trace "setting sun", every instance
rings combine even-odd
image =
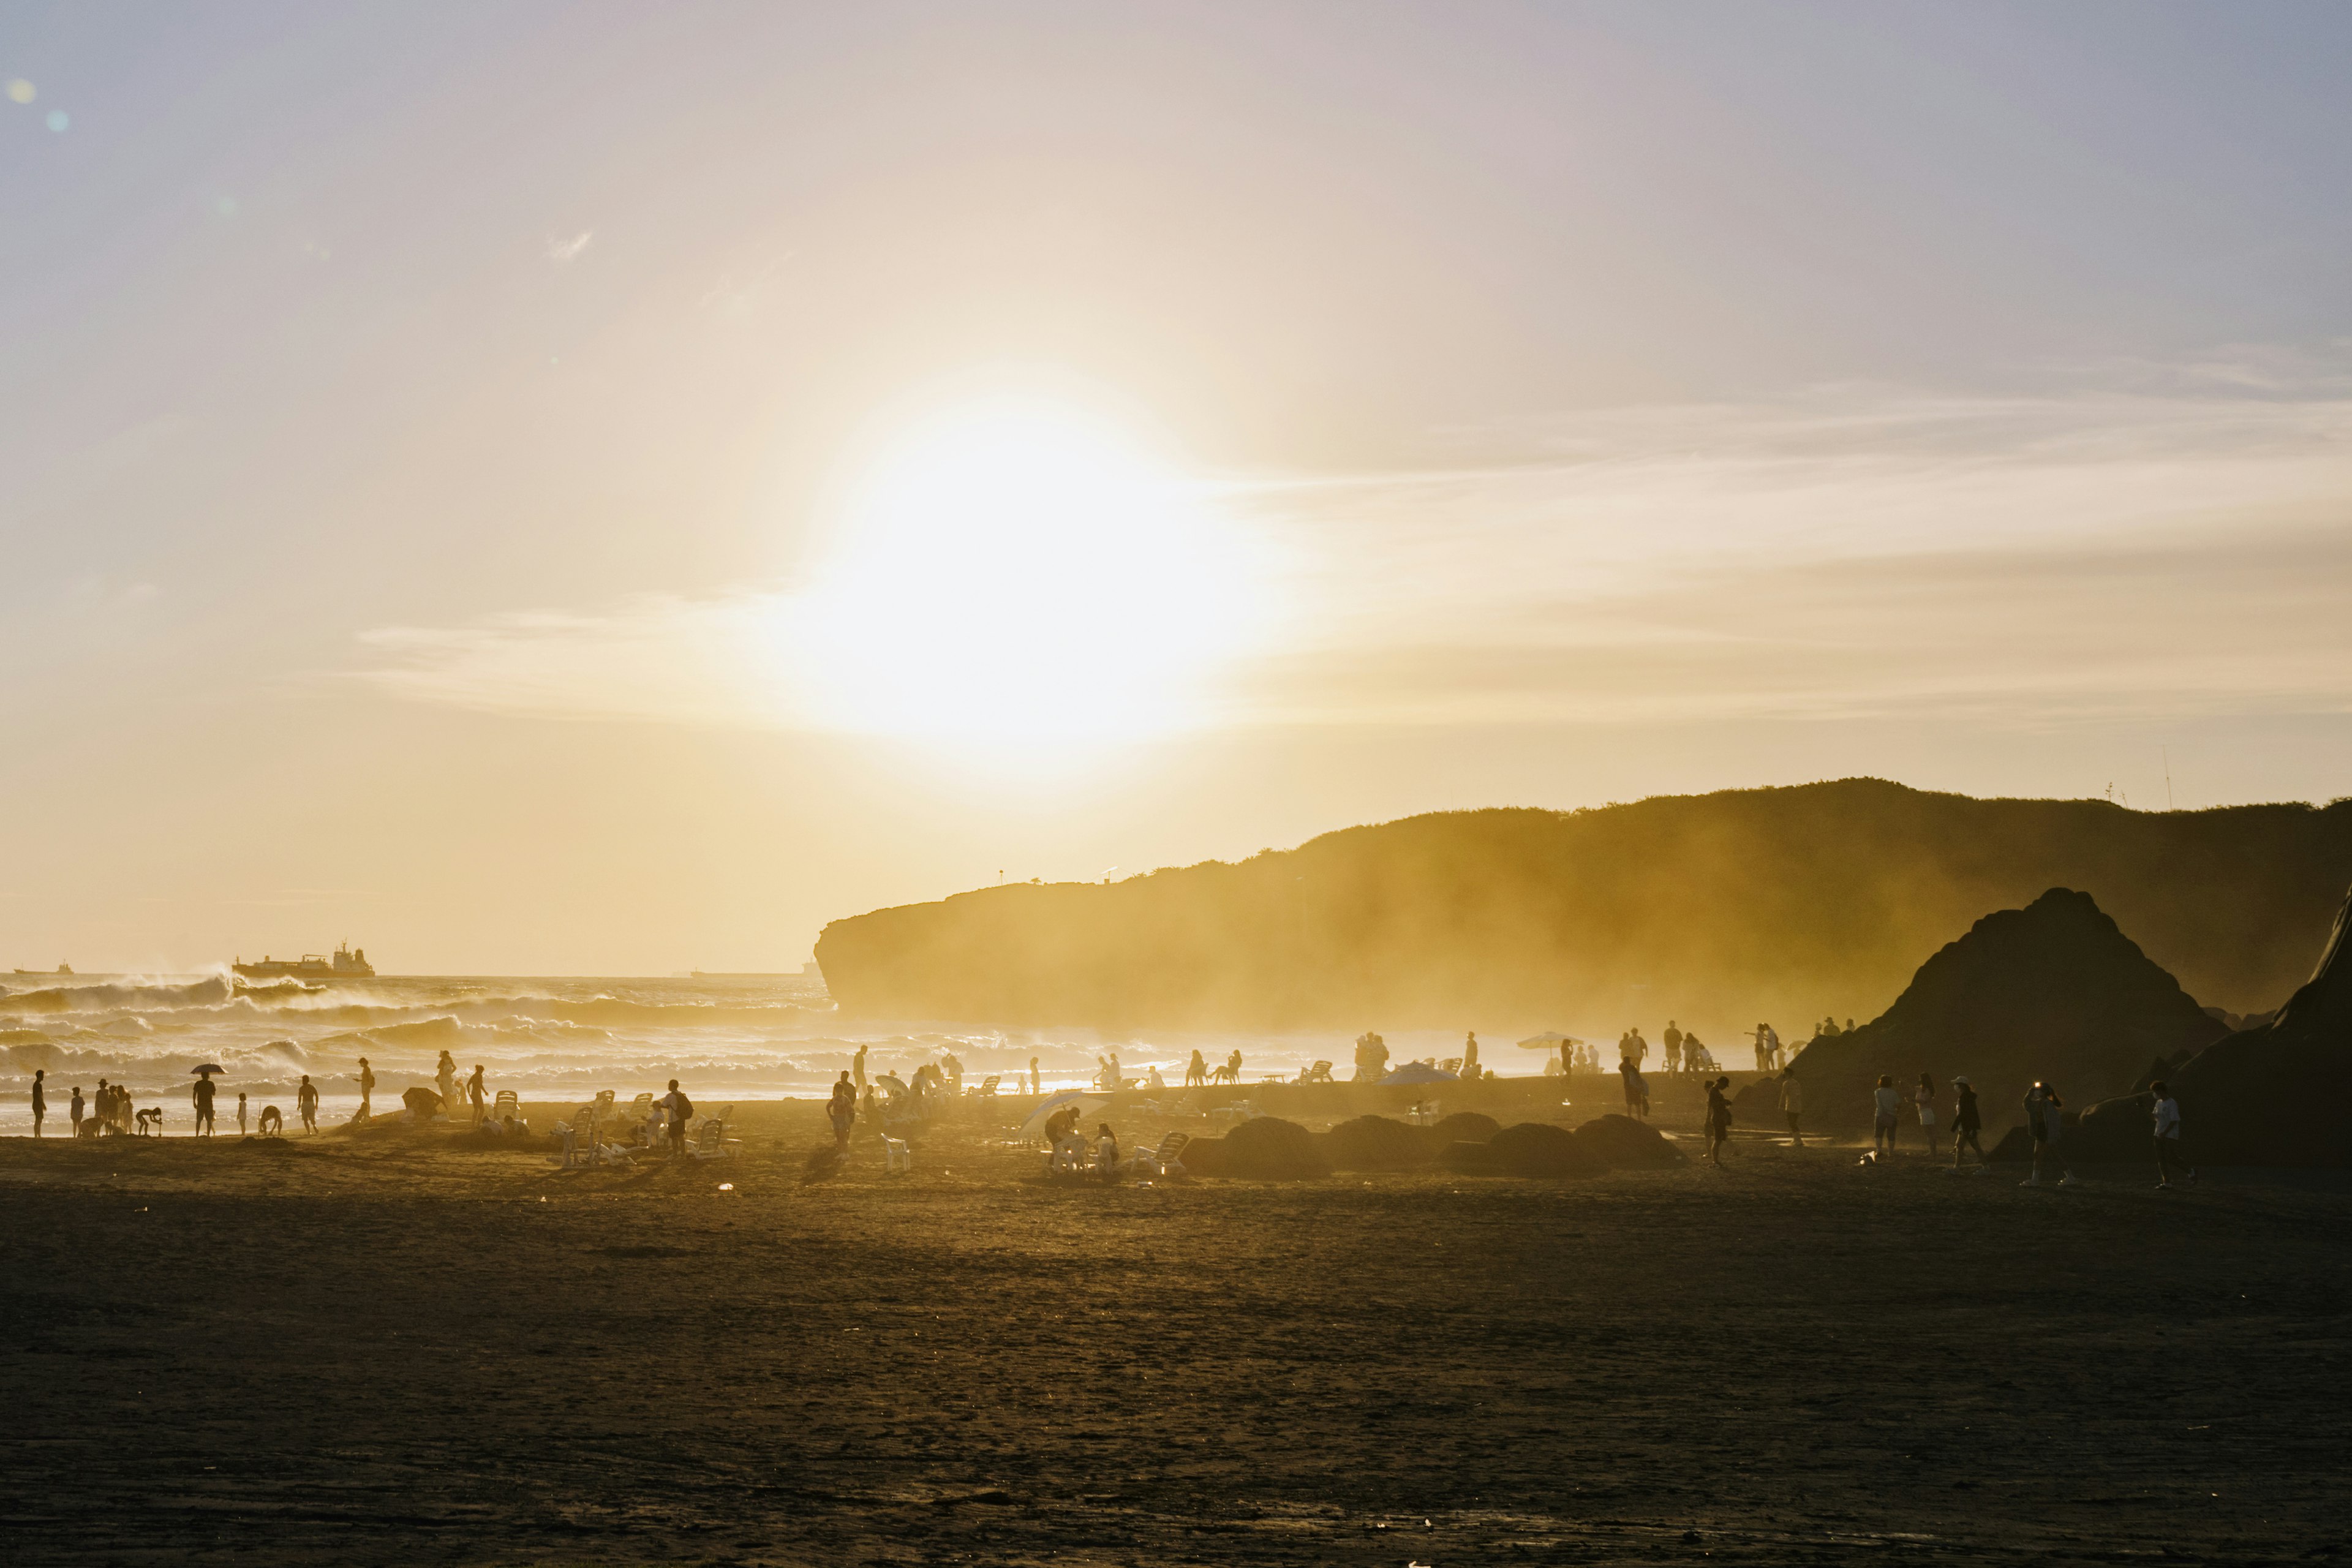
[[[948,736],[1023,743],[1096,741],[1165,734],[1201,716],[1217,669],[1244,647],[1264,614],[1259,576],[1240,536],[1201,487],[1112,422],[1054,403],[1004,400],[968,405],[918,422],[881,446],[846,493],[831,542],[783,636],[806,662],[823,720],[839,729],[905,736]]]

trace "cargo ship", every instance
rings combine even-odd
[[[249,963],[237,959],[231,966],[236,974],[248,978],[289,978],[318,980],[373,977],[376,972],[366,959],[363,949],[352,949],[341,944],[331,957],[309,953],[295,961],[278,961],[267,955],[260,961]]]

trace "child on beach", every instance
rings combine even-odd
[[[240,1137],[247,1135],[247,1094],[242,1091],[237,1095],[236,1118]]]

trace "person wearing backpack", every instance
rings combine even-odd
[[[688,1146],[688,1122],[693,1112],[693,1106],[689,1098],[679,1089],[678,1080],[672,1079],[667,1082],[667,1092],[659,1102],[665,1111],[673,1156],[684,1156]]]

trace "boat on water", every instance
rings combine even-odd
[[[13,973],[19,975],[47,974],[52,973],[60,976],[72,976],[75,973],[68,964],[60,963],[54,972],[35,970],[19,967],[14,969]]]
[[[365,957],[364,950],[340,945],[331,957],[319,954],[305,954],[296,961],[278,961],[268,955],[261,961],[248,963],[239,958],[231,964],[236,974],[248,978],[343,979],[373,977],[376,972]]]

